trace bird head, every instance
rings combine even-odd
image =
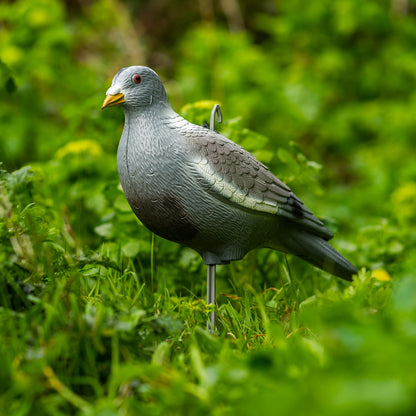
[[[107,90],[105,99],[101,109],[112,106],[122,106],[125,108],[139,108],[159,104],[164,104],[168,103],[166,92],[160,79],[156,73],[148,67],[140,66],[132,66],[121,69],[113,79],[111,87]]]

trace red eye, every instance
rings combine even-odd
[[[136,75],[133,75],[132,79],[134,83],[138,84],[141,83],[142,79],[142,77],[138,74],[134,74]]]

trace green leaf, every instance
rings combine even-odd
[[[105,223],[95,227],[94,230],[97,234],[101,236],[101,237],[110,238],[114,235],[114,224],[110,223]]]
[[[133,258],[137,256],[140,250],[140,245],[139,241],[135,240],[132,240],[122,246],[122,253],[127,257]]]

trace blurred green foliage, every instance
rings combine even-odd
[[[96,1],[19,0],[0,4],[0,315],[0,408],[12,415],[188,415],[245,415],[262,412],[301,415],[406,415],[415,413],[416,369],[415,349],[416,321],[416,168],[413,138],[416,126],[416,96],[411,86],[416,82],[416,3],[412,0],[360,0],[266,1],[243,0],[184,2],[100,0]],[[114,159],[123,123],[122,110],[100,112],[101,104],[113,75],[123,66],[143,63],[156,69],[164,81],[173,107],[188,119],[199,124],[208,121],[213,102],[220,102],[225,121],[218,129],[269,165],[335,232],[334,245],[362,270],[352,284],[343,283],[299,260],[268,250],[253,251],[243,261],[218,268],[218,333],[213,337],[201,329],[212,307],[205,306],[205,268],[196,252],[153,236],[133,215],[120,188]]]

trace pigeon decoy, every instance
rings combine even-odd
[[[208,281],[215,281],[215,265],[224,264],[241,259],[252,249],[266,247],[293,254],[317,267],[343,279],[351,280],[357,269],[327,242],[334,236],[288,187],[270,172],[268,168],[240,146],[213,130],[190,123],[179,115],[171,108],[162,82],[154,71],[145,66],[131,66],[122,69],[116,74],[107,92],[102,107],[121,106],[125,114],[125,124],[117,152],[117,165],[122,187],[132,210],[144,225],[157,235],[192,248],[198,252],[208,267]]]

